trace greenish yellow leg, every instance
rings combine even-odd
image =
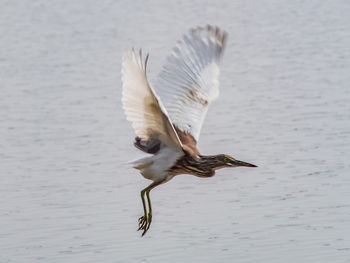
[[[138,221],[139,221],[139,226],[138,230],[140,230],[144,228],[147,222],[147,210],[144,196],[146,191],[146,189],[143,189],[141,192],[141,196],[144,212],[144,216],[141,216]]]
[[[140,217],[139,220],[139,226],[138,230],[143,230],[142,236],[144,236],[148,230],[151,224],[152,220],[152,209],[151,202],[149,194],[152,189],[158,185],[162,183],[163,182],[153,182],[153,183],[141,191],[141,197],[143,205],[144,211],[144,216]],[[149,210],[147,215],[147,210],[144,196],[146,193],[148,204]]]
[[[150,196],[149,197],[150,191],[152,189],[148,189],[150,190],[146,191],[146,193],[148,204],[149,209],[148,214],[147,220],[148,222],[147,230],[148,230],[151,224],[152,220],[152,207],[151,203]]]

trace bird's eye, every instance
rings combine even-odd
[[[226,163],[230,163],[234,160],[231,158],[225,157],[224,162]]]

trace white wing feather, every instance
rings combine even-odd
[[[207,26],[206,28],[197,28],[192,30],[186,35],[183,38],[173,50],[172,54],[168,58],[158,80],[155,84],[154,89],[161,99],[164,106],[167,110],[169,117],[173,124],[183,131],[191,134],[198,141],[202,125],[207,112],[208,107],[213,100],[219,96],[219,63],[226,40],[226,33],[221,31],[216,27]]]
[[[144,140],[156,138],[160,140],[165,144],[178,150],[182,149],[182,145],[171,123],[165,110],[149,84],[147,79],[146,72],[147,56],[144,64],[143,65],[141,51],[137,57],[133,49],[132,52],[124,52],[123,56],[122,75],[123,88],[122,101],[124,111],[128,120],[131,122],[137,136]]]

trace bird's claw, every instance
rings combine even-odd
[[[147,218],[146,220],[145,216],[143,216],[139,218],[138,223],[139,221],[139,226],[138,231],[144,228],[147,222]]]
[[[143,230],[143,232],[141,236],[144,236],[150,227],[152,220],[152,215],[150,212],[147,217],[146,215],[145,215],[141,217],[138,219],[139,225],[138,231],[141,230]]]

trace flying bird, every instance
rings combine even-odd
[[[124,52],[122,66],[122,105],[128,121],[130,121],[136,134],[134,145],[139,149],[149,155],[132,162],[133,167],[139,170],[143,177],[153,181],[150,185],[141,191],[141,197],[144,215],[139,218],[139,229],[144,237],[152,222],[152,209],[150,195],[150,191],[157,186],[167,182],[177,175],[182,174],[189,174],[205,178],[214,176],[216,170],[221,168],[242,166],[251,167],[256,167],[255,165],[237,160],[228,154],[208,155],[201,155],[197,147],[200,131],[209,106],[219,95],[219,66],[227,38],[227,33],[217,27],[209,26],[191,29],[178,43],[168,58],[156,82],[151,86],[147,78],[146,72],[148,59],[148,53],[144,60],[141,51],[137,52],[133,50]]]

